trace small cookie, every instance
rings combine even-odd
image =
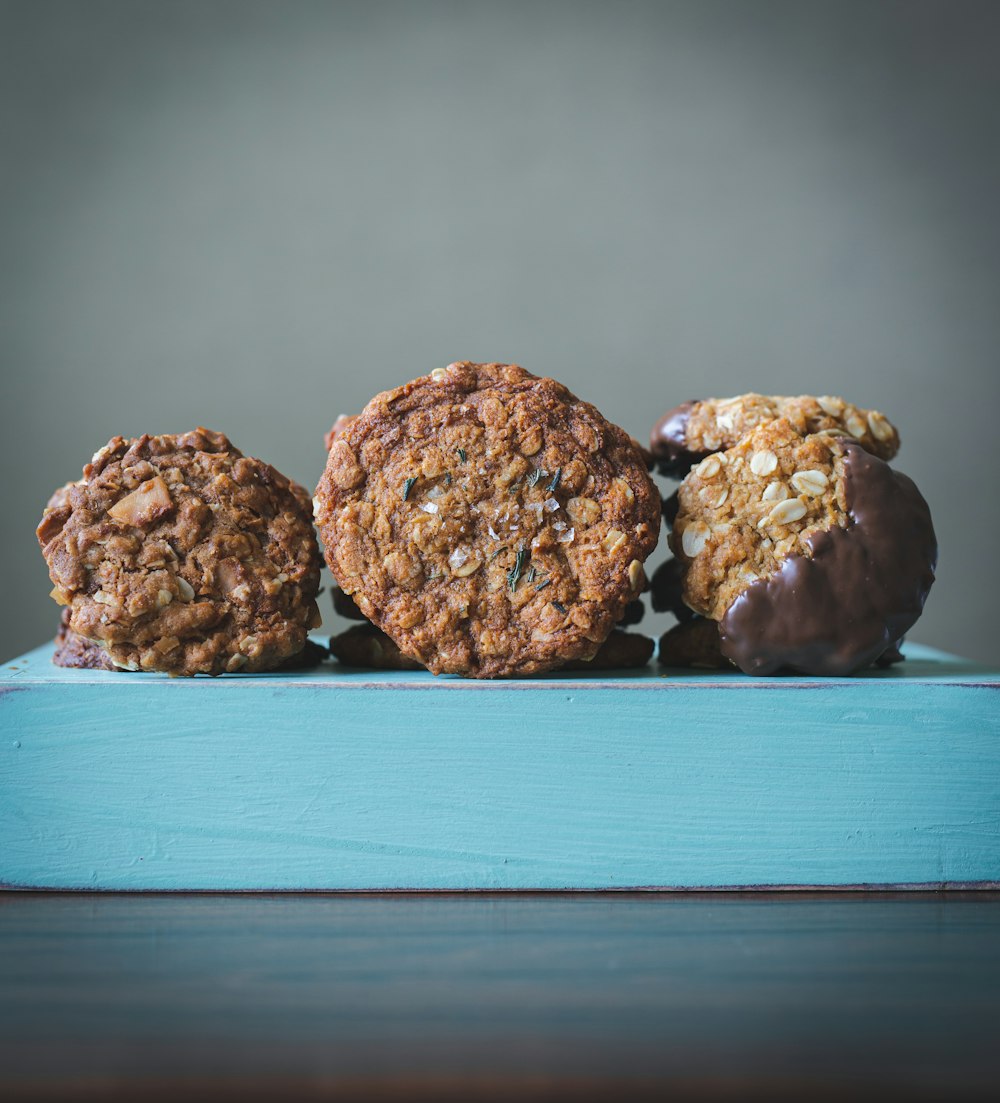
[[[340,587],[334,586],[331,593],[333,606],[336,614],[346,619],[364,622],[368,622],[363,613],[359,610],[352,597],[344,592]]]
[[[322,664],[329,657],[329,652],[326,647],[311,638],[307,638],[302,650],[286,658],[273,670],[278,671],[296,671],[312,669]]]
[[[814,674],[845,675],[872,663],[905,634],[919,616],[934,577],[937,548],[928,506],[911,480],[868,452],[855,440],[822,433],[803,436],[784,418],[759,425],[735,447],[702,460],[679,487],[679,510],[670,540],[681,574],[682,600],[694,611],[718,622],[722,652],[748,674],[769,674],[782,667]]]
[[[330,653],[343,665],[368,669],[391,670],[419,670],[424,668],[417,661],[403,654],[393,640],[373,625],[367,622],[352,627],[330,639]]]
[[[680,621],[689,620],[695,615],[683,601],[683,572],[682,565],[675,557],[660,564],[654,572],[651,579],[651,602],[654,612],[673,614]]]
[[[615,628],[590,660],[577,659],[565,664],[561,669],[579,671],[634,669],[646,666],[652,656],[654,649],[654,641],[649,637]]]
[[[616,627],[621,628],[635,625],[641,622],[645,614],[645,607],[643,603],[639,598],[629,602],[625,607],[624,613],[617,623]]]
[[[899,433],[879,411],[861,409],[833,396],[766,396],[750,393],[726,399],[708,399],[684,403],[667,412],[652,430],[650,447],[660,473],[680,478],[695,464],[710,454],[730,448],[755,427],[780,417],[788,420],[801,435],[822,432],[854,438],[869,452],[884,460],[891,460],[899,450]]]
[[[356,418],[356,415],[351,415],[339,414],[335,421],[324,437],[325,448],[328,454],[335,440],[346,431],[346,430]]]
[[[722,654],[717,622],[701,617],[693,617],[669,629],[660,639],[658,649],[658,660],[663,666],[734,670],[736,665]]]
[[[53,664],[65,668],[106,670],[111,672],[128,673],[124,668],[116,666],[100,645],[77,634],[69,628],[70,610],[64,607],[61,614],[60,625],[55,640],[56,645],[52,658]],[[285,671],[312,669],[324,661],[328,654],[327,648],[308,638],[302,650],[286,659],[275,669]]]
[[[325,472],[315,494],[327,562],[341,587],[353,597],[361,611],[431,671],[486,677],[535,673],[595,653],[644,584],[643,562],[656,544],[661,502],[643,461],[627,434],[553,380],[538,378],[514,365],[457,363],[378,396],[333,440]]]
[[[243,456],[223,435],[200,429],[184,435],[114,439],[85,467],[83,480],[56,493],[36,531],[54,584],[53,598],[70,608],[69,629],[101,645],[116,665],[133,670],[156,670],[181,675],[270,670],[304,649],[308,630],[320,623],[316,602],[321,562],[311,519],[308,493],[262,461]]]
[[[114,671],[118,669],[100,645],[73,632],[69,625],[71,612],[69,608],[65,608],[61,611],[59,628],[55,640],[55,649],[52,656],[53,664],[64,668],[91,669]]]

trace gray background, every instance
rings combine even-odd
[[[1000,4],[940,3],[42,3],[0,3],[0,369],[3,373],[3,651],[11,656],[51,635],[58,614],[32,531],[47,497],[113,435],[181,431],[205,423],[312,487],[323,466],[322,434],[339,411],[356,411],[373,393],[458,358],[512,360],[561,380],[640,437],[663,409],[689,397],[743,392],[836,393],[885,411],[903,430],[900,464],[930,500],[942,548],[938,582],[912,638],[998,663],[996,574],[1000,292]]]

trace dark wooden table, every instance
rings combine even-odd
[[[1000,894],[840,895],[233,895],[133,896],[0,893],[0,1099],[311,1098],[812,1098],[988,1098],[1000,1082]]]

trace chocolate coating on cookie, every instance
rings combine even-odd
[[[663,665],[677,667],[728,670],[736,669],[734,663],[722,654],[717,623],[711,619],[693,616],[688,620],[674,626],[661,637],[658,648],[658,660]]]
[[[419,670],[424,669],[420,663],[402,653],[394,641],[370,622],[355,625],[330,639],[330,653],[343,665],[366,669],[389,670]]]
[[[633,626],[641,622],[645,614],[645,606],[641,600],[637,599],[628,603],[625,608],[623,615],[617,623],[617,628],[624,628],[629,626]]]
[[[709,454],[704,451],[691,451],[687,446],[686,427],[695,404],[694,400],[680,404],[669,411],[655,424],[650,437],[650,451],[658,470],[663,474],[674,477],[681,477],[696,463]]]
[[[223,435],[200,428],[188,434],[113,440],[84,468],[84,478],[53,497],[36,532],[54,584],[53,596],[70,610],[69,629],[101,645],[116,665],[133,670],[157,670],[179,675],[268,670],[304,649],[308,629],[320,621],[315,603],[321,562],[312,525],[309,495],[266,463],[242,455]]]
[[[659,565],[652,575],[651,584],[651,599],[653,610],[659,613],[671,613],[680,621],[690,620],[695,614],[683,601],[683,576],[681,564],[677,559],[669,559]]]
[[[561,669],[579,671],[640,669],[648,664],[655,647],[654,640],[639,633],[628,632],[615,628],[590,660],[574,660],[564,665]]]
[[[324,442],[325,448],[328,454],[334,442],[338,437],[342,435],[355,419],[357,415],[351,415],[339,414],[331,427],[324,436]]]
[[[355,621],[366,622],[367,620],[363,613],[359,610],[352,597],[344,592],[340,587],[334,586],[331,593],[332,601],[336,614],[346,619]]]
[[[62,668],[114,671],[118,669],[100,645],[73,632],[69,626],[70,611],[67,607],[61,611],[59,628],[55,640],[55,649],[52,656],[53,664]]]
[[[692,618],[671,628],[660,639],[658,647],[658,659],[663,666],[734,671],[738,669],[735,663],[722,653],[718,622],[697,616]],[[883,668],[903,661],[904,657],[896,643],[887,648],[875,661],[875,667]]]
[[[353,597],[361,612],[434,673],[451,672],[478,678],[532,673],[594,654],[645,582],[642,564],[657,542],[660,502],[642,457],[627,434],[553,380],[535,377],[516,365],[457,363],[378,396],[334,439],[316,496],[319,524],[329,566],[342,589]]]
[[[789,556],[773,576],[754,582],[732,603],[719,622],[721,651],[747,673],[763,675],[785,668],[818,675],[846,675],[873,663],[893,647],[918,618],[934,578],[937,547],[928,506],[911,480],[869,454],[854,441],[844,441],[844,480],[848,525],[811,533],[806,539],[810,554]]]
[[[101,670],[125,674],[131,672],[114,664],[101,645],[77,634],[69,628],[70,610],[64,607],[61,615],[60,624],[55,640],[55,647],[52,657],[53,664],[64,668]],[[312,669],[321,664],[329,654],[327,648],[312,639],[307,639],[301,651],[285,659],[274,670],[279,671],[292,671]]]

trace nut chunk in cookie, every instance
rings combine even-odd
[[[651,451],[660,473],[680,478],[695,464],[710,454],[732,447],[756,427],[783,417],[802,435],[820,432],[853,438],[867,451],[887,461],[895,456],[899,447],[899,433],[880,411],[862,409],[834,396],[768,396],[749,393],[726,399],[713,398],[684,403],[667,412],[653,428],[650,440]]]
[[[270,670],[305,648],[308,629],[320,623],[316,603],[321,563],[307,492],[262,461],[244,456],[223,435],[200,428],[187,434],[111,440],[84,469],[82,481],[62,489],[48,505],[37,533],[54,587],[51,595],[69,610],[68,630],[102,646],[117,667],[184,675]]]
[[[857,441],[824,433],[801,436],[787,420],[779,419],[757,427],[734,448],[708,457],[692,470],[679,488],[679,508],[670,540],[680,571],[683,602],[693,611],[718,622],[721,652],[748,674],[770,674],[783,667],[813,674],[842,676],[877,661],[917,621],[934,578],[937,549],[929,508],[912,481],[866,451]]]
[[[536,377],[514,365],[457,363],[374,398],[356,419],[335,436],[316,495],[317,519],[329,566],[343,591],[352,596],[360,611],[396,642],[401,651],[432,670],[485,678],[548,670],[570,660],[592,656],[645,584],[643,563],[656,544],[660,502],[643,458],[627,434],[555,381]]]

